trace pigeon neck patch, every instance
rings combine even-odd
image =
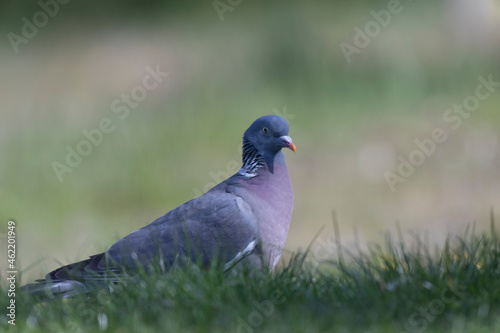
[[[252,143],[248,139],[244,139],[243,142],[242,155],[242,159],[243,165],[238,173],[248,178],[252,178],[257,176],[257,171],[263,167],[265,162],[264,157],[260,154]]]

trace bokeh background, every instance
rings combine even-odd
[[[16,220],[18,267],[23,270],[23,283],[59,265],[75,261],[104,250],[118,239],[150,222],[235,171],[243,131],[259,116],[276,113],[287,116],[297,153],[285,152],[295,192],[295,209],[286,248],[292,252],[306,247],[323,225],[322,237],[327,240],[332,231],[332,211],[336,211],[343,239],[349,244],[355,227],[362,241],[381,241],[384,231],[393,230],[397,220],[404,232],[428,233],[430,241],[443,241],[448,234],[460,234],[474,221],[477,229],[488,229],[490,208],[500,212],[500,86],[455,130],[442,119],[447,109],[473,95],[481,76],[500,82],[500,3],[496,0],[401,1],[400,10],[348,62],[340,47],[342,42],[355,46],[356,30],[375,20],[370,11],[388,10],[388,1],[218,1],[216,11],[213,1],[172,2],[168,1],[71,1],[60,5],[56,13],[15,51],[7,34],[22,35],[24,20],[43,22],[42,7],[36,1],[22,2],[10,0],[0,4],[0,232],[5,232],[8,219]],[[400,155],[406,158],[416,149],[415,140],[429,138],[435,128],[444,128],[449,138],[392,192],[383,174],[397,171]],[[110,118],[115,127],[71,173],[65,173],[60,182],[53,169],[52,162],[65,163],[68,145],[74,149],[85,138],[81,131],[96,129],[103,118]],[[121,121],[111,104],[141,84],[149,66],[170,74]],[[3,274],[7,258],[0,259]],[[3,237],[1,254],[7,246]]]

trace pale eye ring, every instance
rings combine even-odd
[[[269,133],[269,129],[266,127],[265,126],[262,130],[262,131],[264,134],[268,134]]]

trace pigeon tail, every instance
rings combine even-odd
[[[21,287],[22,291],[29,293],[34,297],[42,301],[46,301],[54,299],[72,297],[81,294],[88,293],[89,289],[82,282],[74,280],[61,280],[57,281],[49,280],[43,280],[36,283],[28,284]]]

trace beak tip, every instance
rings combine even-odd
[[[283,147],[287,147],[288,148],[294,152],[296,152],[296,147],[292,141],[292,139],[288,136],[282,136],[280,138],[283,144]]]

